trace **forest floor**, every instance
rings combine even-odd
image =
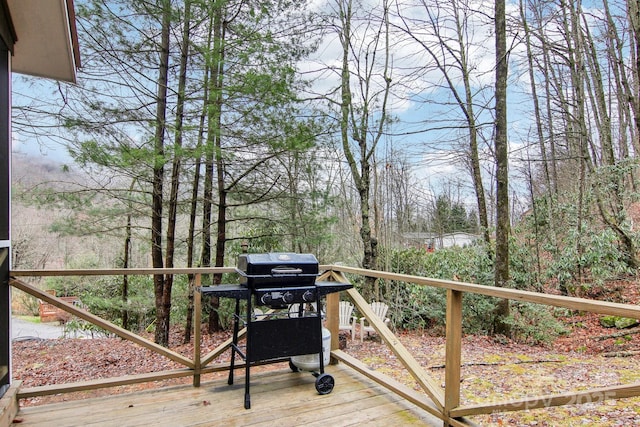
[[[515,342],[507,338],[471,335],[463,337],[461,404],[469,404],[522,398],[526,396],[548,395],[640,381],[640,327],[623,330],[602,327],[599,315],[587,313],[572,313],[562,320],[569,331],[549,344],[532,346]],[[13,376],[26,387],[112,377],[178,368],[177,364],[138,346],[117,338],[93,338],[95,339],[19,340],[13,342]],[[471,417],[472,421],[484,426],[619,426],[640,425],[640,398],[588,402],[553,408]],[[395,331],[402,343],[437,382],[444,384],[445,341],[443,337],[431,335],[425,331]],[[400,365],[389,348],[381,343],[376,335],[363,341],[347,339],[345,351],[377,370],[417,389],[417,384]],[[78,393],[21,400],[23,407],[158,387],[171,384],[190,383],[190,378]],[[616,290],[618,302],[640,303],[640,283],[628,282]],[[230,337],[229,331],[213,334],[203,334],[202,347],[203,355]],[[193,344],[181,344],[182,331],[176,329],[171,335],[170,348],[188,357],[193,356]],[[225,380],[224,372],[205,376],[202,381]],[[255,369],[282,369],[281,365],[269,365]],[[228,360],[228,351],[218,361]]]

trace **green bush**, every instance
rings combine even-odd
[[[453,280],[489,286],[493,285],[493,264],[484,245],[475,245],[463,248],[453,247],[429,253],[416,249],[395,250],[384,252],[393,272],[437,279]],[[379,284],[384,301],[390,304],[390,317],[394,326],[403,329],[431,329],[438,334],[444,332],[446,311],[446,289],[401,282],[380,280]],[[529,304],[512,303],[511,316],[506,322],[512,326],[512,338],[519,341],[538,344],[554,337],[563,331],[561,323],[557,321],[550,310],[533,309]],[[493,334],[495,327],[495,313],[499,299],[472,293],[463,293],[463,328],[466,334]],[[526,272],[527,259],[514,257],[521,269],[514,269],[519,281],[519,287],[526,288],[532,284],[534,276]],[[514,246],[521,256],[526,252]]]
[[[537,304],[517,302],[512,302],[510,316],[504,321],[510,326],[511,334],[511,338],[519,342],[535,345],[542,344],[548,344],[554,341],[554,339],[560,335],[568,333],[570,331],[554,317],[554,308]]]
[[[464,248],[454,247],[431,252],[413,248],[385,251],[387,262],[393,272],[437,279],[452,280],[488,285],[493,281],[492,264],[483,245],[473,245]],[[381,280],[380,287],[384,300],[391,305],[390,317],[394,326],[404,329],[414,329],[433,328],[440,333],[445,326],[446,304],[446,293],[444,289],[407,283]],[[463,327],[467,333],[490,333],[493,329],[493,314],[496,302],[494,298],[473,294],[465,294],[463,308]]]
[[[55,289],[58,296],[77,296],[91,313],[96,315],[117,325],[122,325],[122,316],[125,309],[128,314],[128,326],[130,330],[138,332],[144,330],[155,321],[155,300],[153,278],[149,276],[131,275],[128,279],[128,298],[124,302],[122,298],[122,276],[53,277],[48,280],[47,285],[48,289]],[[171,320],[174,324],[183,323],[186,318],[188,303],[188,284],[186,275],[175,275],[172,290]]]
[[[611,228],[607,228],[598,220],[599,216],[595,216],[578,212],[577,194],[567,194],[563,201],[545,198],[539,198],[535,200],[536,215],[528,214],[519,223],[512,233],[517,239],[512,239],[510,250],[511,262],[511,276],[517,288],[539,290],[542,283],[555,285],[562,293],[569,294],[588,291],[592,287],[604,287],[608,281],[636,273],[629,268],[629,254],[625,254],[619,237]],[[620,225],[636,242],[640,237],[637,232],[632,232],[629,221],[621,221]],[[596,210],[593,194],[588,193],[583,204]],[[626,165],[633,168],[638,167],[635,160],[632,165]],[[599,191],[608,187],[604,185]]]
[[[50,289],[55,289],[58,296],[77,296],[88,311],[117,325],[122,325],[122,316],[123,310],[127,310],[129,321],[129,329],[136,331],[144,330],[155,318],[155,311],[153,285],[152,277],[132,275],[128,277],[129,283],[128,298],[126,302],[122,300],[122,276],[54,277],[49,279],[47,285]]]
[[[620,251],[615,233],[609,229],[604,230],[587,232],[582,237],[582,253],[577,252],[577,242],[578,236],[574,233],[569,233],[563,246],[564,248],[555,258],[550,261],[546,273],[546,279],[551,280],[557,280],[559,288],[568,293],[575,293],[578,287],[602,286],[606,281],[616,279],[623,275],[634,274],[625,262]],[[578,277],[581,270],[583,277]]]

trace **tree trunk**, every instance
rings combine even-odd
[[[187,239],[187,266],[192,267],[194,262],[195,227],[197,215],[198,201],[201,173],[201,158],[199,154],[195,162],[189,221],[189,227]],[[195,152],[200,153],[203,144],[207,115],[207,106],[209,102],[209,81],[211,69],[209,64],[205,64],[204,79],[203,105],[201,110],[198,135],[198,141]],[[189,343],[191,338],[193,317],[195,284],[195,275],[188,275],[189,287],[187,315],[184,336],[184,343]],[[207,51],[210,51],[212,37],[212,33],[209,31],[207,43]],[[210,16],[210,22],[214,19]],[[211,24],[208,28],[212,28]],[[195,326],[200,328],[200,325]]]
[[[122,323],[122,327],[125,329],[129,329],[129,312],[127,307],[128,301],[129,282],[128,279],[129,276],[125,274],[123,277],[121,296],[123,307],[121,311]],[[127,214],[127,222],[125,232],[125,240],[123,258],[123,268],[125,269],[129,268],[131,248],[131,229],[132,225],[131,220],[131,214]]]
[[[635,136],[634,118],[638,116],[638,94],[631,88],[629,83],[630,77],[627,72],[627,67],[625,63],[629,61],[628,55],[624,51],[624,43],[620,36],[620,32],[616,26],[615,21],[611,14],[608,0],[603,0],[603,6],[606,14],[608,30],[607,45],[607,51],[609,55],[609,61],[616,84],[614,91],[617,96],[617,110],[620,122],[618,134],[620,139],[621,151],[621,156],[625,158],[629,157],[631,151],[638,153],[640,149]],[[629,49],[634,50],[634,44],[631,39]],[[635,180],[631,179],[631,183],[633,184]],[[631,34],[633,34],[633,28],[631,28]]]
[[[354,45],[355,40],[351,33],[351,21],[353,17],[352,1],[348,1],[341,5],[340,16],[342,26],[340,30],[340,39],[342,47],[340,119],[341,140],[344,154],[350,169],[352,178],[359,195],[360,213],[360,235],[363,246],[362,267],[368,269],[377,269],[378,242],[371,229],[370,207],[371,175],[371,163],[378,143],[382,137],[387,115],[386,108],[391,85],[391,79],[389,73],[389,36],[388,5],[384,3],[384,16],[377,29],[374,37],[378,43],[371,43],[359,50]],[[375,49],[379,43],[384,43],[382,50],[384,88],[379,91],[382,95],[376,126],[370,122],[372,114],[370,110],[377,100],[372,94],[372,68],[369,61],[374,61],[379,52]],[[353,53],[361,54],[355,59],[367,64],[358,68],[367,74],[358,76],[362,85],[360,93],[361,98],[357,106],[353,103],[350,78],[350,56]],[[366,277],[363,292],[364,296],[380,298],[375,288],[377,281],[374,277]],[[356,157],[352,147],[354,141],[357,145],[358,153]]]
[[[496,235],[495,280],[495,285],[499,287],[506,287],[509,283],[509,238],[510,228],[508,174],[507,104],[508,52],[506,46],[506,29],[505,0],[496,0],[495,5],[496,62],[496,88],[495,92],[496,104],[495,142],[496,164],[496,184],[497,202]],[[505,321],[510,312],[509,300],[505,299],[499,301],[496,313],[496,333],[509,334],[509,328]]]
[[[640,0],[630,0],[626,3],[628,4],[629,16],[631,24],[631,32],[635,47],[635,67],[633,71],[636,92],[640,83]],[[634,107],[635,117],[636,137],[634,141],[633,141],[636,153],[640,151],[640,93],[634,93],[632,99],[631,97]]]
[[[166,268],[173,268],[174,264],[177,212],[182,158],[183,130],[183,121],[185,98],[185,93],[187,66],[189,50],[189,33],[191,24],[190,19],[190,0],[185,0],[183,31],[178,79],[178,93],[176,109],[175,140],[174,144],[172,169],[171,176],[171,185],[168,206],[169,209],[167,221],[166,244],[166,260],[165,264]],[[168,297],[168,304],[170,308],[171,291],[174,280],[174,275],[168,275],[165,279],[165,293]]]
[[[222,138],[220,130],[222,126],[222,91],[224,75],[224,69],[222,65],[224,62],[224,37],[225,31],[223,26],[220,34],[219,49],[219,58],[217,62],[219,65],[214,93],[214,107],[209,122],[216,131],[214,135],[215,138],[216,156],[215,155],[217,179],[218,205],[215,266],[220,267],[224,266],[226,239],[227,207],[227,192],[225,176],[226,170],[223,154]],[[220,284],[222,277],[221,273],[214,275],[214,284]],[[220,328],[219,322],[213,325],[215,331]],[[224,23],[219,23],[224,26]]]
[[[573,105],[573,110],[570,114],[575,132],[573,136],[574,143],[572,144],[579,162],[579,193],[577,220],[576,261],[577,281],[581,282],[584,275],[583,255],[584,251],[584,232],[585,218],[588,213],[588,207],[586,197],[588,188],[587,180],[593,168],[589,148],[589,137],[586,120],[586,97],[584,85],[585,81],[584,46],[579,16],[580,12],[580,3],[568,2],[563,0],[563,10],[569,13],[569,20],[565,19],[565,33],[574,46],[569,46],[568,56],[574,95],[572,101],[567,105]]]
[[[213,47],[210,67],[211,71],[210,86],[210,106],[209,104],[207,146],[211,148],[209,157],[207,161],[207,171],[205,191],[205,201],[209,206],[208,213],[207,228],[205,232],[207,236],[207,265],[211,264],[211,210],[213,191],[213,166],[216,165],[218,197],[223,196],[223,200],[218,201],[216,249],[216,266],[219,261],[218,259],[221,250],[222,262],[224,261],[224,242],[220,243],[221,239],[225,240],[226,214],[224,180],[224,165],[222,156],[221,125],[223,64],[224,58],[224,39],[223,4],[215,4],[213,12],[214,16],[213,23]],[[209,332],[215,332],[221,329],[220,320],[218,312],[219,304],[219,298],[210,298],[209,309]],[[219,284],[221,280],[220,275],[214,275],[214,282]]]
[[[171,18],[170,2],[166,0],[163,3],[163,11],[158,82],[154,155],[152,207],[152,260],[154,268],[163,268],[162,236],[163,188],[165,159],[164,142],[166,123],[167,93],[169,53],[169,37]],[[165,287],[165,276],[157,273],[154,277],[154,286],[156,309],[155,342],[161,345],[167,346],[169,341],[170,313],[170,303],[171,291]]]
[[[201,162],[199,157],[195,163],[195,170],[192,188],[192,194],[189,221],[189,226],[187,238],[187,268],[193,267],[194,261],[195,226],[197,214],[199,186],[200,182],[200,168]],[[195,289],[195,275],[188,273],[188,301],[183,342],[186,344],[190,342],[193,326],[194,295]],[[197,144],[201,147],[201,142]],[[204,97],[206,101],[206,93]],[[198,328],[200,325],[196,325]]]
[[[525,7],[522,0],[520,0],[520,14],[523,26],[526,45],[528,70],[528,74],[530,82],[536,127],[544,175],[545,184],[548,189],[552,189],[551,180],[551,175],[549,169],[549,164],[545,142],[545,136],[542,119],[539,96],[538,97],[534,61],[534,54],[532,50],[531,39],[531,34],[527,20]]]
[[[545,141],[546,137],[544,127],[542,111],[538,94],[534,61],[534,55],[531,40],[531,32],[528,24],[525,5],[522,0],[520,0],[520,13],[525,35],[528,68],[534,111],[540,156],[542,162],[544,182],[546,189],[544,193],[545,199],[548,205],[547,214],[545,219],[548,221],[550,230],[549,237],[552,242],[552,247],[557,247],[556,236],[556,221],[553,213],[555,202],[555,197],[556,191],[555,180],[550,170],[550,160],[548,154],[548,149]],[[529,162],[528,169],[528,173],[531,202],[535,219],[536,247],[536,251],[539,255],[539,249],[543,239],[542,233],[539,233],[537,207],[536,197],[538,196],[534,190],[534,178],[531,169],[531,164]],[[549,139],[552,139],[553,126],[551,117],[549,117]],[[537,256],[537,268],[539,274],[541,271],[540,260]],[[548,91],[545,97],[548,101],[551,97]],[[549,79],[545,79],[548,88]],[[545,48],[543,45],[543,52]]]

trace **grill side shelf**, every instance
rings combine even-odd
[[[353,288],[353,284],[339,283],[341,282],[320,281],[316,281],[315,284],[317,288],[318,293],[321,297],[333,293],[342,291]]]
[[[239,285],[233,284],[220,284],[222,285],[210,286],[203,286],[198,289],[203,296],[213,296],[226,298],[243,299],[248,299],[250,295],[251,291],[247,287]]]

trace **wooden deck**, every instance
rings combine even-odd
[[[235,385],[226,385],[226,378],[204,383],[198,388],[190,386],[176,386],[140,392],[30,407],[20,409],[16,419],[22,426],[54,426],[58,427],[85,426],[230,426],[359,426],[442,426],[442,421],[344,365],[331,365],[325,370],[335,378],[335,387],[329,395],[319,395],[315,388],[315,378],[308,372],[293,373],[287,368],[266,372],[252,373],[251,388],[251,409],[244,410],[244,371],[237,371]]]

